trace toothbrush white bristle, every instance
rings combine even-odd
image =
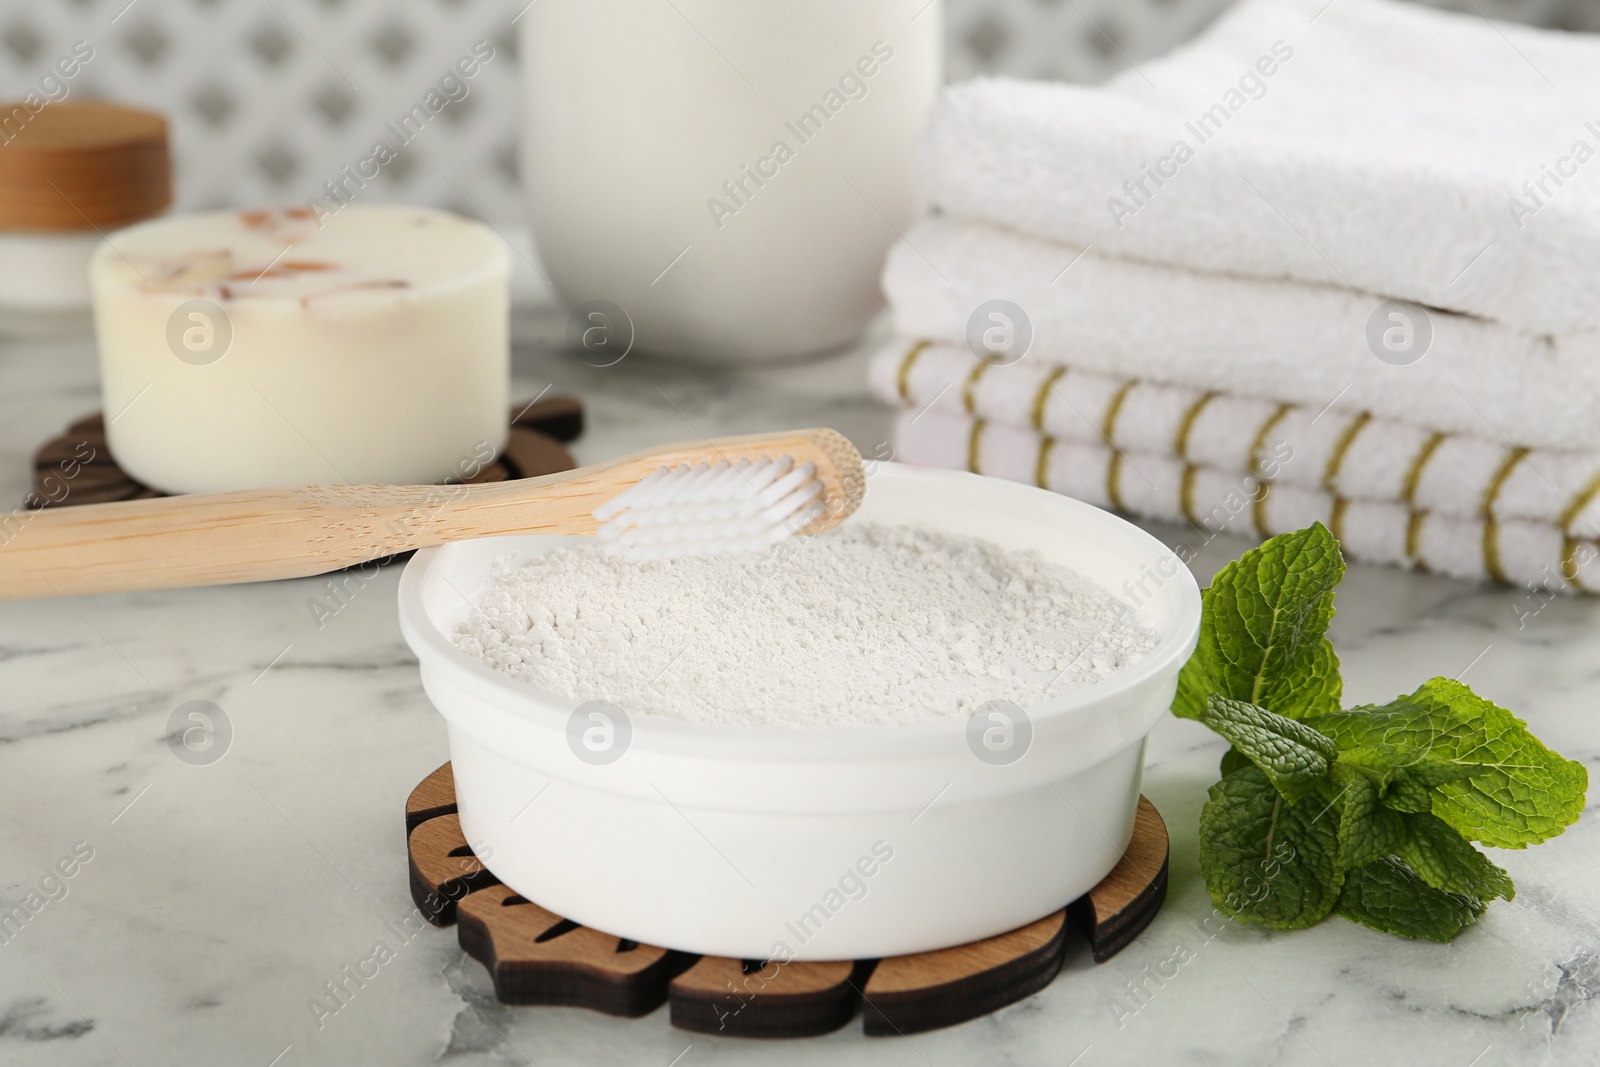
[[[797,464],[787,456],[660,468],[594,511],[594,517],[602,523],[598,535],[606,553],[637,560],[669,559],[683,556],[758,551],[789,537],[815,520],[824,511],[824,487],[814,463]]]

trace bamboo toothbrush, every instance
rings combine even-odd
[[[450,541],[506,534],[597,535],[609,551],[640,559],[756,549],[797,533],[816,533],[831,528],[855,511],[865,493],[865,479],[858,450],[833,429],[811,429],[666,445],[567,472],[514,482],[444,486],[332,485],[255,490],[67,507],[34,513],[0,550],[0,599],[246,582],[312,575]]]

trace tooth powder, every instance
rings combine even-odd
[[[1030,552],[1009,550],[981,539],[903,526],[853,524],[825,534],[795,538],[764,552],[633,563],[603,555],[591,544],[555,552],[502,572],[454,636],[458,647],[496,669],[572,700],[610,700],[628,711],[700,723],[810,729],[909,724],[970,714],[992,699],[1033,706],[1112,676],[1155,647],[1157,636],[1133,620],[1127,608],[1087,578]]]

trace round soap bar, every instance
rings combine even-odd
[[[509,251],[491,229],[447,213],[414,207],[352,204],[319,218],[306,208],[198,214],[157,219],[111,234],[95,253],[90,268],[108,444],[119,465],[137,480],[171,494],[319,483],[432,483],[470,475],[500,451],[507,437]]]

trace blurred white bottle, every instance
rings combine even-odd
[[[522,166],[539,253],[562,300],[578,310],[568,336],[608,363],[626,347],[706,362],[769,361],[837,348],[855,338],[883,303],[877,278],[888,246],[923,213],[915,166],[915,137],[942,82],[942,0],[539,0],[520,17],[525,106]]]

